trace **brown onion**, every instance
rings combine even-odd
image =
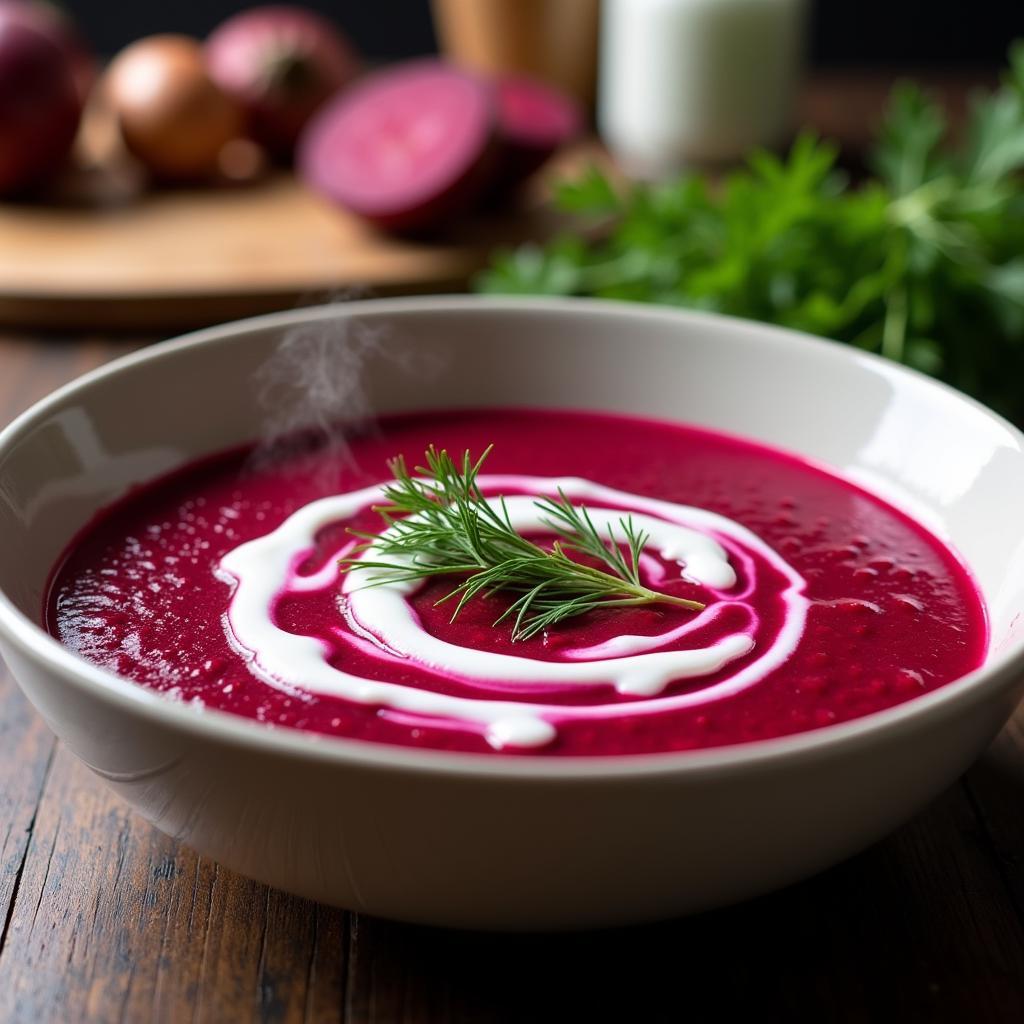
[[[215,174],[221,149],[242,132],[242,116],[237,104],[213,82],[206,70],[201,44],[187,36],[159,35],[141,39],[121,52],[108,69],[105,82],[106,97],[116,117],[127,148],[157,177],[169,180],[194,180]]]

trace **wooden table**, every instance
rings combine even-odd
[[[770,1020],[855,1021],[1024,1021],[1024,710],[971,772],[898,833],[842,866],[804,884],[734,909],[652,927],[568,936],[510,937],[457,934],[395,924],[312,904],[246,880],[196,856],[134,815],[55,741],[0,666],[0,1021],[11,1022],[354,1021],[648,1021],[755,1016]],[[137,342],[0,336],[0,424],[68,378],[136,346]]]

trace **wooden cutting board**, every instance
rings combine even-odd
[[[548,234],[552,218],[536,202],[519,209],[481,215],[453,227],[442,240],[419,242],[389,238],[310,193],[291,175],[282,173],[243,187],[150,192],[134,196],[106,198],[94,191],[59,204],[0,204],[0,324],[59,329],[176,329],[343,295],[454,290],[463,288],[496,246]]]

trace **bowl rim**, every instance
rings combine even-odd
[[[853,720],[790,735],[703,749],[638,754],[549,756],[445,751],[322,735],[288,727],[275,727],[218,709],[197,709],[144,688],[74,654],[16,606],[0,588],[0,637],[30,660],[36,660],[66,683],[120,710],[198,740],[333,766],[507,780],[578,781],[676,776],[695,779],[769,768],[790,767],[904,734],[955,715],[986,698],[994,699],[1024,674],[1024,634],[1011,640],[983,666],[929,693]],[[1008,441],[1024,454],[1024,434],[998,414],[946,384],[877,355],[791,329],[720,314],[602,299],[436,295],[343,301],[256,316],[205,328],[149,345],[78,376],[38,401],[0,430],[0,457],[58,406],[94,384],[137,365],[172,358],[179,352],[252,332],[286,328],[343,316],[491,311],[495,315],[534,313],[606,313],[677,324],[729,327],[735,332],[762,336],[784,345],[867,365],[893,379],[908,379],[968,407],[1002,430]]]

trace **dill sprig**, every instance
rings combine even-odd
[[[340,565],[374,571],[368,586],[427,579],[434,576],[467,574],[466,578],[437,603],[456,600],[452,621],[473,597],[503,592],[515,598],[493,625],[513,619],[513,641],[528,638],[564,620],[600,608],[633,607],[664,602],[699,612],[704,604],[659,592],[642,585],[638,562],[648,538],[627,516],[619,520],[626,551],[622,550],[610,526],[606,537],[597,529],[585,507],[573,505],[560,490],[557,497],[536,498],[544,523],[559,537],[549,549],[541,547],[514,530],[503,498],[489,504],[476,480],[492,445],[474,462],[466,450],[459,465],[447,453],[432,446],[425,453],[426,466],[409,471],[402,455],[388,461],[395,481],[383,489],[389,504],[374,507],[386,524],[382,534],[351,531],[364,540],[357,552],[375,551],[381,559],[350,557],[340,560]],[[598,561],[604,568],[584,564],[569,556],[569,552]]]

